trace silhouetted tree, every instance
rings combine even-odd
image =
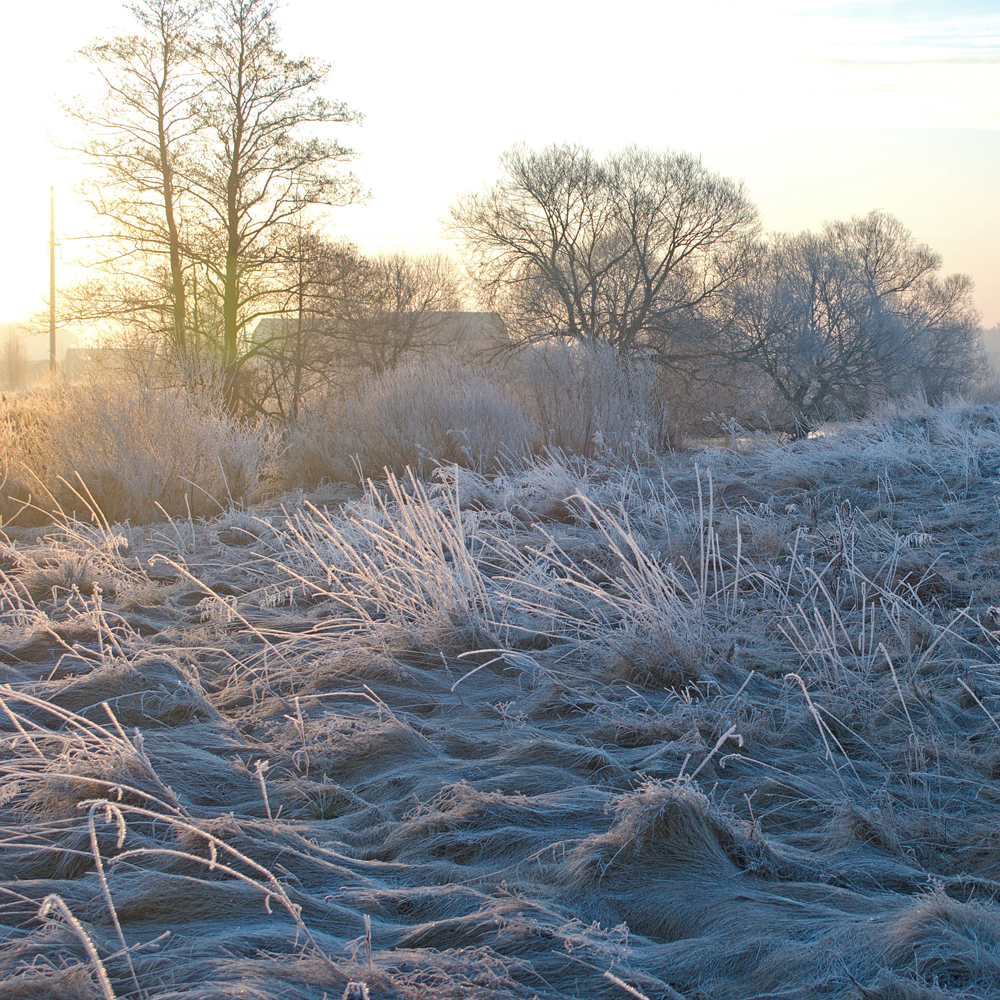
[[[450,259],[439,255],[413,255],[398,251],[366,258],[352,244],[331,242],[313,231],[300,231],[286,256],[287,292],[282,312],[259,323],[243,351],[247,378],[256,382],[254,396],[265,410],[287,418],[296,416],[304,400],[315,391],[357,379],[359,371],[378,374],[396,367],[404,358],[440,347],[455,333],[456,310],[461,307],[459,278]]]
[[[310,59],[290,59],[279,47],[272,4],[264,0],[220,0],[209,7],[212,23],[198,66],[206,88],[195,106],[199,125],[199,148],[186,174],[189,189],[204,211],[198,258],[222,285],[222,353],[231,386],[239,363],[239,335],[265,290],[253,278],[281,261],[285,245],[279,235],[282,227],[301,217],[308,207],[349,203],[358,193],[356,183],[337,174],[333,168],[354,154],[336,140],[319,136],[315,127],[358,120],[359,115],[317,93],[328,67]]]
[[[700,309],[739,274],[750,241],[757,229],[757,212],[740,185],[708,171],[697,157],[673,152],[657,153],[633,147],[600,160],[581,146],[552,145],[536,153],[518,145],[501,157],[503,178],[484,193],[465,196],[452,207],[452,228],[464,239],[476,279],[494,303],[503,305],[510,326],[526,340],[560,336],[580,341],[609,343],[619,353],[651,349],[667,362],[677,346],[677,334],[688,328]]]
[[[294,420],[308,397],[337,383],[344,373],[345,365],[338,353],[341,346],[338,338],[330,336],[330,325],[335,319],[328,304],[337,291],[354,284],[362,260],[356,248],[347,243],[334,243],[313,230],[303,229],[295,230],[287,250],[284,265],[286,279],[281,312],[263,319],[252,331],[252,340],[244,349],[246,375],[257,384],[247,398],[255,400],[259,409],[287,420]]]
[[[115,249],[105,262],[118,272],[132,271],[129,300],[122,302],[112,290],[116,283],[104,284],[106,295],[88,296],[92,309],[101,302],[105,312],[127,313],[140,306],[144,313],[165,314],[175,348],[185,351],[187,323],[181,213],[184,161],[199,127],[194,114],[195,103],[206,86],[196,68],[201,46],[200,28],[206,5],[198,0],[142,0],[131,8],[139,33],[94,42],[79,51],[82,58],[93,65],[105,85],[106,98],[93,108],[80,100],[66,109],[86,129],[87,136],[80,150],[100,173],[86,188],[96,214],[110,224]]]
[[[778,237],[759,247],[753,264],[727,292],[730,355],[749,363],[767,376],[787,407],[793,424],[800,434],[829,418],[859,416],[878,401],[922,390],[934,401],[968,386],[983,365],[977,317],[971,301],[972,281],[962,274],[939,280],[940,257],[917,241],[897,219],[878,211],[868,215],[825,225],[823,232]]]
[[[395,368],[407,356],[441,346],[449,315],[461,308],[460,281],[451,259],[439,254],[416,255],[398,251],[361,259],[351,279],[339,288],[333,286],[329,306],[334,318],[328,334],[338,340],[340,355],[376,375]]]
[[[132,9],[139,33],[94,43],[82,52],[97,68],[107,88],[107,100],[97,107],[75,106],[71,112],[90,132],[84,149],[101,169],[93,201],[99,214],[112,222],[111,236],[123,250],[103,262],[112,273],[94,301],[122,316],[170,317],[166,326],[175,345],[216,355],[222,366],[229,407],[239,407],[238,388],[246,332],[261,316],[279,307],[286,289],[288,230],[314,207],[348,203],[359,192],[356,181],[335,169],[353,153],[328,135],[327,126],[356,121],[359,116],[319,93],[328,67],[309,58],[292,59],[280,49],[273,4],[265,0],[144,0]],[[120,287],[128,289],[124,299],[115,296]]]
[[[939,403],[947,396],[966,391],[989,374],[990,362],[979,326],[980,316],[973,303],[974,283],[969,275],[955,274],[941,279],[931,275],[907,306],[907,320],[912,333],[913,370],[917,387],[925,393],[930,402]]]

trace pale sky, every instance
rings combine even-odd
[[[441,222],[453,197],[497,178],[497,156],[513,143],[582,142],[602,152],[632,143],[701,153],[707,167],[745,182],[768,230],[797,231],[878,208],[893,213],[943,257],[945,270],[972,274],[985,326],[1000,322],[1000,0],[663,0],[618,3],[613,12],[605,0],[513,0],[497,5],[454,0],[338,4],[325,0],[286,0],[276,14],[289,55],[314,55],[334,63],[327,92],[365,114],[363,126],[344,127],[338,135],[359,152],[352,168],[372,193],[370,203],[333,211],[330,231],[368,248],[444,248]],[[55,185],[63,278],[87,221],[72,189],[80,168],[48,140],[69,134],[57,105],[87,88],[83,67],[71,62],[75,49],[95,37],[128,32],[131,18],[120,0],[50,0],[7,10],[0,50],[0,126],[5,139],[0,164],[0,187],[5,193],[0,244],[0,322],[18,320],[38,308],[47,292],[48,192]]]

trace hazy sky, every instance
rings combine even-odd
[[[707,167],[745,181],[768,229],[797,231],[880,207],[899,216],[918,238],[943,254],[945,270],[971,273],[986,326],[1000,322],[1000,0],[657,0],[645,4],[623,0],[612,13],[605,0],[515,0],[494,4],[433,0],[368,4],[288,0],[277,13],[288,53],[317,55],[334,63],[328,92],[365,114],[365,122],[340,133],[359,152],[353,168],[373,194],[369,204],[334,211],[333,231],[367,247],[441,248],[440,222],[453,196],[496,178],[498,154],[514,142],[580,141],[601,151],[633,143],[700,152]],[[57,104],[87,87],[83,68],[72,62],[74,50],[92,38],[127,31],[131,20],[120,0],[51,0],[7,10],[0,50],[1,187],[5,194],[0,260],[0,321],[19,319],[39,307],[47,289],[48,188],[56,184],[63,273],[86,222],[72,189],[79,167],[48,140],[68,133]]]

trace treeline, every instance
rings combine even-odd
[[[654,363],[668,407],[739,411],[739,418],[800,434],[826,420],[860,415],[881,401],[920,392],[933,401],[968,389],[988,371],[968,276],[942,276],[940,258],[887,213],[875,212],[795,236],[762,234],[757,210],[742,186],[711,172],[693,155],[632,148],[600,158],[582,146],[516,147],[501,157],[501,179],[484,191],[455,201],[449,228],[465,249],[467,274],[446,258],[394,255],[372,258],[323,234],[323,210],[361,197],[358,179],[340,169],[354,154],[329,131],[361,116],[322,94],[327,66],[282,52],[271,4],[263,0],[144,0],[132,9],[136,33],[93,43],[81,51],[99,73],[106,101],[82,101],[69,109],[86,136],[80,148],[95,168],[89,199],[108,230],[107,253],[92,263],[94,279],[67,296],[67,318],[116,324],[119,337],[186,386],[218,384],[230,415],[265,414],[294,422],[309,401],[366,373],[380,375],[443,343],[435,324],[472,300],[502,316],[511,348],[564,341]]]
[[[330,126],[358,121],[359,115],[320,92],[328,68],[315,60],[291,58],[281,49],[271,3],[266,0],[143,0],[131,8],[136,33],[93,43],[80,51],[102,80],[104,100],[81,100],[66,109],[85,135],[79,150],[94,168],[88,190],[91,205],[106,229],[102,258],[91,262],[95,279],[69,296],[68,319],[116,322],[129,337],[153,343],[183,369],[198,361],[217,365],[229,409],[235,410],[251,401],[239,383],[243,367],[263,346],[248,343],[258,318],[292,308],[321,269],[324,275],[354,273],[352,255],[318,244],[309,224],[312,209],[348,203],[359,194],[358,180],[335,169],[353,153],[328,131]]]
[[[970,278],[963,275],[941,276],[941,257],[917,241],[900,221],[881,211],[826,225],[820,233],[762,236],[757,211],[742,186],[707,170],[695,156],[630,148],[601,159],[579,146],[555,145],[536,152],[518,146],[502,157],[503,178],[484,193],[461,198],[452,211],[453,229],[464,238],[479,285],[504,312],[521,340],[536,341],[558,336],[585,344],[606,343],[619,353],[646,353],[672,375],[729,387],[759,382],[777,425],[798,432],[833,418],[859,416],[884,399],[924,392],[931,401],[968,389],[987,372]]]

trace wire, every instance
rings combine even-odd
[[[364,248],[377,248],[416,250],[441,251],[454,249],[447,246],[422,246],[395,244],[382,244],[360,243],[360,241],[357,245]]]
[[[433,231],[398,232],[366,233],[355,234],[356,236],[363,237],[411,236],[414,235],[437,235],[438,231]]]

